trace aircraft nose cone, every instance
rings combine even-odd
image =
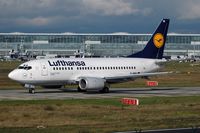
[[[14,71],[11,71],[8,75],[9,78],[13,80],[16,80],[17,76],[15,69]]]
[[[9,78],[12,79],[13,79],[13,72],[10,72],[8,75]]]

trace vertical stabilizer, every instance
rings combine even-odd
[[[144,49],[143,50],[128,56],[128,57],[139,58],[143,58],[158,59],[162,59],[165,45],[168,29],[169,23],[170,20],[168,19],[163,19],[156,30],[153,34],[151,38],[148,42]]]

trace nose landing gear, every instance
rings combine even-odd
[[[28,91],[30,94],[34,94],[35,92],[35,86],[34,85],[26,84],[23,86],[28,89]]]
[[[30,94],[34,94],[35,93],[35,89],[31,88],[29,88],[29,92]]]

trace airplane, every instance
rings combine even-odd
[[[24,63],[20,65],[14,70],[9,73],[8,76],[11,79],[18,82],[28,89],[30,93],[35,93],[35,86],[41,86],[45,88],[53,88],[57,89],[62,87],[67,84],[74,84],[78,85],[77,91],[82,92],[93,90],[102,92],[107,93],[109,92],[110,84],[124,82],[140,78],[152,76],[166,74],[170,72],[160,72],[156,71],[160,68],[160,63],[162,63],[163,54],[168,30],[169,23],[170,19],[162,19],[162,20],[156,30],[152,35],[150,39],[144,49],[136,53],[134,53],[124,58],[60,58],[48,59],[32,60]]]

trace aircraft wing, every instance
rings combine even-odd
[[[155,72],[153,73],[140,73],[134,74],[127,76],[122,76],[108,77],[104,77],[105,80],[110,83],[125,82],[123,81],[133,80],[137,78],[147,77],[152,76],[160,75],[169,74],[173,72]]]

